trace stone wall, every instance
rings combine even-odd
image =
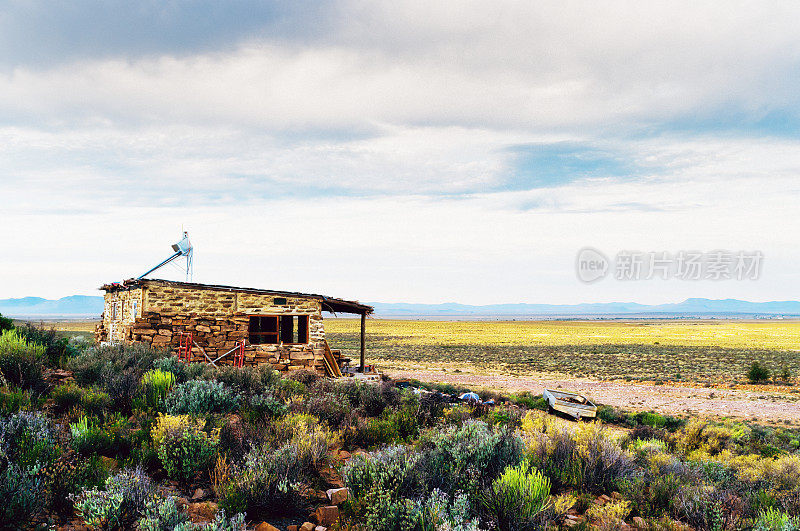
[[[143,302],[143,291],[140,287],[135,289],[107,292],[104,297],[104,309],[102,321],[96,332],[98,340],[105,341],[122,341],[131,339],[131,329],[136,318],[142,315]]]
[[[189,288],[158,281],[144,281],[138,289],[121,289],[106,292],[104,318],[97,332],[98,339],[102,341],[134,340],[177,351],[181,333],[191,332],[194,344],[192,362],[207,362],[225,355],[217,364],[233,364],[233,354],[228,352],[242,340],[246,340],[244,363],[250,365],[269,363],[275,370],[284,371],[307,368],[323,371],[325,335],[321,312],[321,300],[311,297],[289,296],[211,289]],[[251,345],[248,340],[249,317],[253,315],[288,315],[309,315],[308,344],[269,344]],[[125,310],[117,310],[117,320],[111,319],[114,304],[122,305]]]

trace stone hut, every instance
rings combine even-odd
[[[360,367],[364,371],[365,333],[365,318],[374,311],[371,306],[321,295],[151,279],[132,279],[102,286],[105,304],[101,322],[96,331],[97,340],[103,342],[136,341],[179,351],[193,362],[204,362],[216,365],[233,364],[238,354],[243,365],[268,364],[282,372],[298,369],[311,369],[333,376],[340,376],[343,360],[338,350],[331,350],[325,338],[322,311],[361,315],[361,340]]]

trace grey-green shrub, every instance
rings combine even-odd
[[[413,520],[416,529],[425,530],[444,530],[479,531],[479,523],[477,518],[473,518],[471,514],[471,508],[468,496],[461,494],[456,494],[451,501],[450,497],[436,488],[428,497],[414,501],[412,506]]]
[[[139,517],[144,510],[147,502],[153,494],[154,488],[148,475],[140,469],[126,470],[108,478],[105,483],[105,488],[101,490],[96,488],[82,491],[79,495],[73,497],[76,511],[81,515],[86,523],[96,528],[105,529],[129,528]]]
[[[38,467],[30,468],[25,468],[6,461],[0,468],[0,513],[0,527],[4,528],[13,529],[22,522],[29,522],[43,511],[46,505],[45,485],[41,477],[38,473]]]
[[[29,412],[21,411],[7,418],[0,418],[0,454],[21,467],[26,468],[41,467],[50,463],[56,458],[60,451],[55,431],[51,421],[39,412]]]
[[[234,466],[219,493],[221,507],[233,512],[247,511],[249,518],[273,516],[290,513],[298,508],[301,502],[299,487],[301,469],[295,447],[290,443],[286,443],[275,450],[265,443],[252,449],[245,455],[243,462]]]
[[[420,440],[419,446],[422,454],[418,466],[422,480],[429,492],[436,488],[448,493],[458,491],[473,493],[486,486],[507,467],[519,464],[522,459],[524,445],[521,438],[512,430],[501,427],[490,429],[485,422],[470,420],[459,426],[450,426],[444,429],[427,432]]]
[[[183,529],[188,519],[187,515],[179,510],[174,497],[168,496],[164,498],[155,498],[148,501],[143,511],[143,515],[137,523],[139,531],[173,531]]]
[[[191,380],[174,387],[170,394],[166,397],[165,408],[169,414],[190,414],[197,415],[211,413],[226,413],[234,410],[239,406],[240,396],[220,382],[204,380]]]
[[[353,456],[342,469],[343,481],[355,498],[360,498],[372,490],[386,491],[400,495],[410,495],[420,490],[421,486],[418,479],[416,467],[421,455],[409,447],[401,445],[387,447],[371,454],[358,454]]]

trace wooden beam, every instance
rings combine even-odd
[[[365,330],[366,322],[366,313],[361,313],[361,331],[360,354],[360,372],[364,374],[365,368],[365,350],[366,334]]]

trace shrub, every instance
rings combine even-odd
[[[183,483],[188,484],[202,473],[207,473],[216,455],[216,449],[219,439],[195,428],[186,427],[181,430],[166,430],[157,447],[157,454],[168,476]]]
[[[13,321],[9,318],[5,317],[0,314],[0,333],[5,331],[14,328]]]
[[[289,409],[287,405],[281,401],[276,399],[268,393],[257,395],[253,395],[248,398],[243,416],[254,419],[263,418],[277,418],[283,416]]]
[[[587,517],[596,522],[598,530],[607,531],[620,529],[624,520],[630,512],[630,502],[623,500],[616,500],[603,505],[593,504],[586,512]]]
[[[770,371],[759,362],[755,360],[751,365],[747,372],[747,376],[748,380],[752,383],[762,383],[768,381],[771,375]]]
[[[90,454],[104,451],[110,447],[111,441],[107,433],[100,427],[89,421],[86,416],[82,416],[77,422],[69,425],[72,438],[72,443],[74,450],[81,454]]]
[[[164,352],[141,343],[120,343],[118,344],[97,346],[86,350],[71,358],[67,363],[68,368],[72,371],[78,383],[82,385],[99,385],[113,396],[110,387],[121,384],[115,382],[121,374],[127,374],[134,382],[133,389],[137,390],[142,374],[153,366],[154,360],[164,356]]]
[[[63,413],[79,405],[83,394],[83,388],[74,383],[69,383],[55,387],[51,392],[51,397],[53,401],[53,412],[57,414]]]
[[[244,527],[244,517],[241,513],[230,518],[226,518],[224,509],[217,512],[213,521],[208,524],[194,524],[188,521],[187,515],[179,511],[174,497],[169,496],[164,498],[154,498],[146,504],[143,517],[137,523],[138,529],[143,531],[241,531]]]
[[[550,480],[539,471],[530,467],[527,462],[522,462],[519,466],[507,468],[491,485],[481,497],[482,505],[490,521],[494,523],[499,530],[508,531],[534,525],[535,521],[548,507],[548,501],[550,493]]]
[[[370,448],[399,441],[401,439],[398,425],[390,418],[369,418],[365,419],[357,417],[353,425],[347,428],[344,433],[344,442],[346,447],[351,448],[361,447],[364,448]]]
[[[468,497],[463,494],[457,494],[450,503],[450,496],[438,490],[434,490],[427,498],[418,500],[414,503],[412,511],[413,515],[413,522],[417,529],[428,530],[444,530],[479,531],[478,520],[471,518],[471,509]]]
[[[221,507],[234,512],[241,512],[246,510],[249,518],[276,516],[294,512],[301,504],[299,489],[300,469],[297,455],[293,446],[289,442],[276,449],[272,449],[267,443],[251,449],[246,455],[242,463],[233,467],[229,474],[219,482],[217,488]]]
[[[311,414],[316,416],[327,424],[330,428],[335,429],[343,425],[353,414],[353,408],[346,400],[342,400],[342,396],[331,392],[321,392],[308,394],[303,401],[297,401],[292,403],[291,410],[298,413],[302,413]]]
[[[111,405],[111,397],[105,392],[92,389],[82,388],[74,383],[70,383],[54,388],[50,395],[53,400],[53,412],[59,414],[67,411],[79,405],[87,414],[94,415],[102,415]]]
[[[87,458],[78,458],[73,451],[62,455],[57,460],[40,471],[41,476],[46,486],[47,497],[53,510],[61,516],[67,516],[72,513],[73,507],[70,496],[80,492],[83,487],[95,487],[103,484],[107,476],[105,468],[97,455]]]
[[[69,358],[77,353],[77,348],[65,337],[59,337],[54,329],[46,329],[43,327],[37,327],[29,323],[24,326],[16,327],[17,332],[30,343],[34,343],[43,346],[45,350],[45,359],[50,366],[57,367],[61,365]]]
[[[281,378],[273,385],[273,391],[276,397],[283,400],[288,400],[294,397],[301,396],[305,394],[307,390],[306,386],[301,382],[292,379],[288,378]]]
[[[304,472],[312,473],[325,458],[329,447],[338,443],[338,437],[324,429],[317,419],[310,415],[289,415],[276,422],[273,428],[275,432],[277,445],[287,443],[291,445]]]
[[[504,428],[490,429],[483,421],[467,421],[461,426],[451,426],[443,430],[428,432],[420,440],[421,456],[419,467],[424,483],[430,491],[437,488],[445,492],[452,493],[458,490],[469,493],[474,493],[486,486],[507,467],[519,464],[522,458],[523,442],[515,432]]]
[[[55,432],[49,419],[38,412],[19,412],[8,418],[0,418],[0,449],[3,455],[16,464],[23,468],[30,468],[45,465],[52,462],[60,452],[57,443]]]
[[[141,469],[124,471],[108,478],[105,483],[105,490],[100,490],[96,488],[82,491],[79,495],[73,497],[76,510],[83,518],[86,523],[96,528],[105,529],[130,528],[137,519],[144,509],[147,501],[152,495],[154,489],[150,479]]]
[[[361,454],[356,454],[347,462],[342,470],[343,481],[355,498],[360,498],[373,490],[396,493],[400,495],[413,494],[420,485],[416,469],[420,454],[412,449],[400,445],[388,447],[371,455]]]
[[[38,393],[43,392],[46,387],[43,375],[45,349],[40,345],[28,342],[15,330],[7,330],[0,334],[0,372],[7,382],[24,389],[29,389]]]
[[[141,383],[146,405],[150,408],[156,410],[161,408],[170,390],[174,384],[176,379],[173,373],[164,371],[160,369],[154,369],[147,372],[142,376]]]
[[[800,529],[800,518],[796,517],[792,517],[785,513],[773,508],[769,508],[758,513],[758,518],[754,526],[754,531],[795,531]]]
[[[515,404],[530,409],[535,409],[545,411],[548,409],[548,403],[541,394],[534,394],[528,391],[524,391],[516,394],[511,394],[508,399]]]
[[[174,497],[168,496],[164,498],[155,498],[148,501],[145,506],[142,518],[138,521],[137,526],[140,531],[173,531],[184,528],[188,518],[186,514],[181,512],[178,508]]]
[[[181,384],[177,385],[167,397],[165,404],[167,412],[171,414],[186,414],[227,413],[237,408],[240,401],[240,396],[219,382],[203,380],[191,380]]]
[[[587,423],[580,425],[574,434],[564,421],[538,412],[530,411],[523,420],[523,428],[529,437],[529,452],[528,457],[533,465],[542,470],[554,483],[558,489],[569,487],[596,492],[605,492],[613,489],[618,481],[629,477],[636,472],[632,456],[622,450],[618,444],[608,436],[604,428],[598,423]]]
[[[237,367],[229,365],[224,365],[211,372],[208,376],[213,378],[229,387],[238,393],[248,396],[263,394],[268,389],[273,387],[280,378],[280,374],[268,365]]]
[[[2,467],[0,474],[0,513],[0,525],[4,528],[13,529],[23,522],[29,522],[44,510],[46,502],[44,494],[44,484],[36,469],[22,467],[6,462]]]
[[[42,397],[36,398],[29,390],[25,390],[18,388],[1,387],[0,390],[0,415],[7,416],[22,410],[31,410],[41,405],[43,401]]]

